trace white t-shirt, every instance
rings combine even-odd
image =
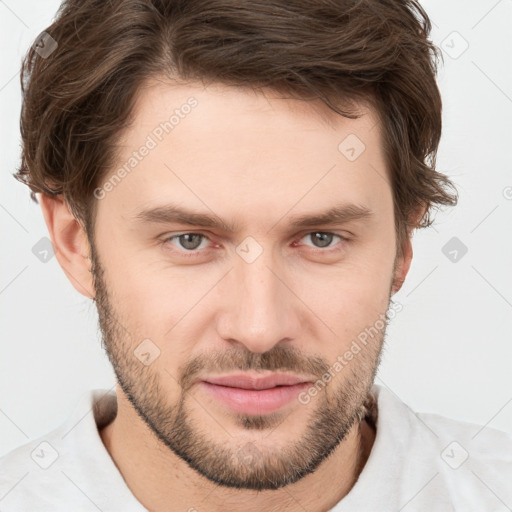
[[[512,435],[490,428],[449,419],[435,414],[415,413],[384,386],[374,385],[372,391],[377,405],[371,413],[376,427],[376,438],[367,462],[353,488],[331,511],[336,512],[460,512],[504,512],[512,509]],[[84,395],[64,424],[45,435],[17,448],[0,458],[0,511],[5,512],[115,512],[147,512],[131,492],[102,442],[98,429],[114,419],[117,408],[115,391],[95,388]]]

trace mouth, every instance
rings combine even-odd
[[[287,374],[274,374],[263,377],[245,374],[237,374],[218,377],[210,377],[200,382],[201,386],[214,398],[236,412],[247,414],[269,414],[280,409],[294,400],[303,391],[311,385],[311,380]]]

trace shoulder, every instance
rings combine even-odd
[[[58,443],[56,441],[61,429],[56,429],[42,436],[32,440],[12,450],[0,458],[0,482],[1,510],[6,512],[12,510],[50,510],[55,505],[55,501],[61,493],[58,487],[63,485],[56,476],[56,472],[52,470],[60,456],[59,450],[55,447]]]
[[[420,495],[428,496],[429,492],[441,496],[457,510],[508,510],[503,505],[512,506],[512,434],[488,426],[467,422],[433,413],[415,411],[387,389],[380,386],[372,391],[378,400],[380,423],[382,429],[387,432],[387,440],[401,446],[396,455],[403,459],[401,463],[400,478],[405,482],[413,481],[416,475],[421,474],[421,478],[416,480],[414,485],[421,489],[419,485],[423,479],[426,486]]]
[[[484,425],[463,421],[433,413],[416,412],[415,415],[424,426],[431,431],[431,444],[436,446],[440,451],[440,456],[447,466],[455,470],[461,467],[468,461],[497,465],[503,464],[504,468],[512,478],[512,433],[507,432]]]
[[[85,509],[92,499],[95,503],[100,503],[94,498],[95,494],[103,492],[106,485],[113,487],[121,485],[118,481],[114,466],[102,444],[97,427],[108,421],[116,411],[115,395],[110,390],[94,389],[82,394],[76,406],[61,425],[41,436],[29,441],[0,457],[0,509],[4,512],[27,510],[34,512],[69,510],[70,503],[82,504]]]

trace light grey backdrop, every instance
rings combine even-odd
[[[387,345],[377,383],[387,386],[416,411],[428,411],[512,432],[512,59],[512,0],[429,0],[422,3],[434,22],[433,40],[443,48],[445,62],[440,71],[439,81],[444,103],[444,131],[437,166],[452,178],[461,194],[458,207],[437,214],[435,227],[414,234],[414,261],[403,289],[393,298],[404,306],[388,328]],[[56,0],[0,0],[0,38],[1,42],[0,97],[1,118],[0,149],[0,433],[0,455],[62,423],[82,393],[93,387],[112,388],[114,376],[101,346],[95,305],[73,289],[54,256],[44,264],[36,255],[39,241],[48,234],[39,206],[31,202],[27,189],[11,177],[19,163],[20,59],[36,36],[50,23],[60,3]]]

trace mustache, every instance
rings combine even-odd
[[[178,371],[180,384],[183,390],[187,391],[201,373],[225,373],[236,370],[243,371],[288,371],[320,377],[329,370],[329,365],[321,355],[304,356],[301,351],[294,347],[275,346],[270,350],[261,354],[233,348],[220,352],[209,352],[199,355],[180,367]]]

